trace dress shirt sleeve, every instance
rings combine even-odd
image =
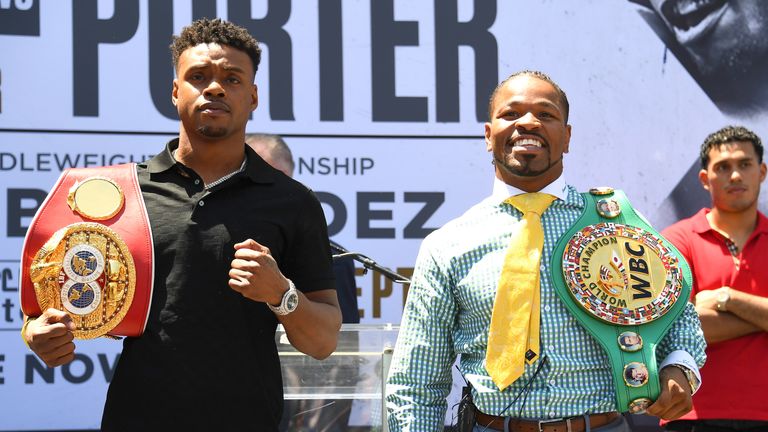
[[[399,334],[389,372],[386,393],[389,429],[394,432],[405,431],[443,431],[447,405],[446,400],[452,384],[451,368],[456,356],[453,346],[453,332],[456,324],[457,306],[452,293],[452,282],[446,263],[441,261],[438,248],[429,236],[423,243],[416,262],[413,278],[404,310]]]
[[[689,353],[699,368],[703,366],[706,359],[705,348],[706,350],[706,344],[700,322],[698,316],[692,303],[688,302],[681,314],[675,321],[656,349],[656,357],[657,361],[666,359],[672,352],[680,350]]]
[[[692,385],[692,396],[696,393],[700,387],[702,380],[698,366],[693,358],[685,351],[678,350],[670,353],[658,367],[659,371],[670,365],[676,365],[681,366],[693,372],[696,378],[697,384]]]

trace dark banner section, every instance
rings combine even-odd
[[[40,0],[0,0],[0,34],[23,36],[40,36]]]

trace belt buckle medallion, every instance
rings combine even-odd
[[[105,335],[122,321],[128,312],[135,292],[136,272],[133,259],[127,246],[117,233],[105,225],[91,222],[84,222],[69,225],[56,231],[35,256],[30,267],[30,274],[41,311],[51,307],[69,312],[75,325],[74,336],[80,339],[89,339]]]
[[[614,325],[638,325],[650,322],[662,316],[670,310],[680,296],[683,286],[682,275],[677,258],[659,237],[641,228],[617,223],[598,223],[584,228],[575,234],[566,245],[563,256],[563,271],[568,289],[575,301],[595,318]]]

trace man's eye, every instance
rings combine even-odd
[[[228,79],[228,83],[229,82],[233,84],[239,84],[240,82],[240,80],[239,79],[235,77],[232,77]]]

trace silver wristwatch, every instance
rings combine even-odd
[[[727,312],[727,305],[730,299],[730,289],[731,288],[727,287],[718,293],[716,297],[716,307],[717,311],[723,312]]]
[[[691,388],[691,393],[692,395],[696,393],[698,389],[700,384],[699,380],[694,372],[690,369],[682,364],[677,364],[673,363],[666,366],[676,367],[682,371]]]
[[[284,293],[280,304],[276,306],[266,303],[269,308],[273,312],[277,315],[286,315],[296,310],[299,300],[298,291],[292,281],[288,278],[289,285],[289,289]]]

